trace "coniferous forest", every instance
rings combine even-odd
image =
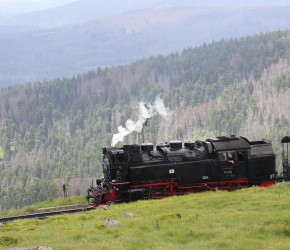
[[[277,165],[280,165],[280,140],[285,135],[290,135],[290,31],[285,30],[230,40],[217,41],[194,48],[188,48],[179,53],[173,53],[166,56],[160,55],[139,61],[130,65],[102,68],[69,78],[57,79],[47,82],[39,82],[0,89],[0,211],[16,208],[53,197],[62,195],[62,184],[69,185],[69,195],[84,195],[92,180],[102,175],[101,162],[101,148],[110,146],[113,134],[117,133],[117,126],[125,124],[127,119],[136,119],[138,102],[143,101],[152,103],[160,95],[171,114],[168,120],[156,116],[149,120],[146,130],[146,140],[155,143],[174,139],[185,140],[203,139],[219,135],[242,135],[252,140],[266,138],[272,140],[277,156]],[[140,137],[134,133],[125,138],[125,143],[139,143]]]

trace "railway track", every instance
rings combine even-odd
[[[0,218],[0,223],[4,223],[4,224],[10,221],[12,221],[20,219],[29,219],[33,218],[40,219],[44,219],[50,216],[58,215],[62,214],[66,214],[88,211],[96,208],[90,207],[86,204],[81,204],[77,205],[71,205],[58,207],[42,208],[37,210],[36,212],[10,216],[8,217],[4,217]]]

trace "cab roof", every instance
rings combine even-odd
[[[233,150],[250,149],[251,147],[249,142],[246,138],[242,137],[237,137],[233,136],[231,137],[221,136],[223,137],[218,137],[205,140],[208,141],[212,143],[216,151],[226,151]]]

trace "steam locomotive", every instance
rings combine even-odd
[[[103,148],[103,171],[104,177],[96,181],[96,186],[92,186],[88,191],[87,200],[97,206],[100,204],[135,201],[141,199],[146,199],[161,198],[169,196],[209,190],[223,189],[230,190],[256,185],[259,186],[269,186],[275,184],[279,179],[290,180],[288,145],[290,142],[290,136],[284,137],[281,142],[287,146],[283,147],[283,172],[279,177],[275,168],[275,155],[270,141],[264,139],[259,141],[250,141],[246,138],[233,136],[229,137],[223,136],[200,141],[194,141],[182,142],[177,140],[162,144],[158,144],[154,147],[152,143],[147,143],[128,145],[119,148],[115,147],[107,148]]]

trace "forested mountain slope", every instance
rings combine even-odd
[[[138,116],[136,108],[139,101],[153,102],[157,96],[161,97],[167,107],[171,109],[171,120],[164,120],[157,116],[151,119],[146,130],[146,139],[154,142],[174,139],[187,140],[203,139],[211,136],[237,134],[253,139],[267,138],[273,140],[276,150],[282,136],[290,133],[289,121],[290,117],[290,32],[286,30],[243,38],[238,40],[224,40],[194,48],[185,49],[180,53],[174,53],[167,56],[156,56],[130,65],[101,69],[71,78],[57,79],[50,82],[41,82],[24,86],[16,86],[0,90],[0,177],[1,193],[0,202],[2,210],[29,204],[61,193],[61,183],[70,183],[70,194],[84,194],[86,186],[90,183],[91,179],[101,175],[101,147],[110,146],[113,134],[117,132],[117,125],[124,125],[127,119]],[[134,133],[127,137],[125,143],[138,143],[138,136]]]

